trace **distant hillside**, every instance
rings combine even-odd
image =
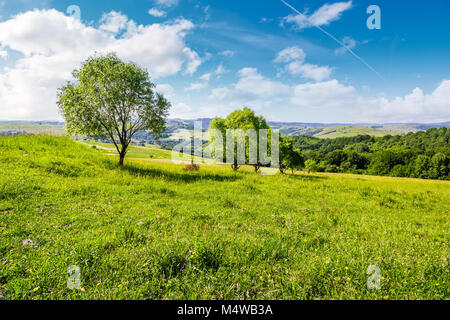
[[[361,123],[351,124],[333,123],[329,124],[321,123],[280,122],[268,121],[269,125],[274,129],[280,129],[282,135],[289,136],[309,136],[321,138],[328,138],[347,137],[361,135],[382,136],[389,135],[403,135],[412,132],[416,132],[433,128],[450,127],[450,122],[426,124],[419,124],[415,123],[407,124],[369,124]],[[168,132],[176,132],[182,130],[193,130],[195,121],[201,121],[203,129],[208,128],[212,119],[208,118],[194,120],[172,119],[168,120]]]
[[[404,135],[410,132],[416,132],[433,128],[450,127],[450,122],[427,124],[419,124],[415,123],[407,124],[366,124],[362,123],[354,124],[342,124],[338,123],[326,124],[322,123],[276,122],[270,121],[269,124],[273,129],[279,129],[284,136],[308,136],[320,138],[329,138],[350,137],[360,135],[368,135],[378,137],[389,135]],[[64,123],[47,121],[29,122],[24,121],[0,122],[0,136],[5,136],[25,134],[39,134],[64,135]],[[203,130],[207,129],[212,119],[210,118],[203,118],[195,120],[168,119],[166,127],[168,128],[159,141],[160,145],[168,147],[188,134],[194,129],[194,122],[201,121]],[[142,132],[136,135],[134,142],[155,144],[157,141],[153,139],[150,133]]]
[[[279,122],[269,121],[269,125],[274,129],[279,129],[284,136],[308,136],[320,138],[329,138],[348,137],[360,135],[369,135],[379,137],[387,135],[404,135],[410,132],[416,132],[433,128],[450,127],[450,122],[426,124],[418,124],[414,123],[408,124],[366,124],[362,123],[352,124],[333,123],[329,124],[319,123]],[[168,120],[167,131],[171,133],[179,133],[185,130],[193,130],[195,121],[201,121],[203,129],[208,128],[212,119],[206,118],[193,120],[172,119]]]
[[[59,136],[60,135],[64,135],[65,131],[63,122],[41,121],[32,122],[30,121],[12,121],[4,122],[0,121],[0,136],[12,136],[26,134],[47,134]]]

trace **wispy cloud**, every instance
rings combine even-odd
[[[166,12],[162,10],[160,10],[156,8],[153,8],[148,11],[149,14],[155,17],[162,17],[166,16]]]
[[[221,52],[218,54],[228,57],[233,57],[235,54],[235,52],[231,50],[226,50]]]
[[[332,22],[340,19],[344,11],[349,10],[352,6],[352,0],[347,2],[339,2],[331,4],[326,4],[321,7],[311,15],[301,14],[294,15],[292,14],[284,18],[283,17],[283,22],[295,24],[294,25],[299,29],[328,25]]]
[[[207,87],[208,85],[208,83],[206,82],[195,82],[197,83],[192,83],[189,87],[185,88],[185,91],[194,91],[203,89]]]
[[[342,55],[348,52],[347,48],[352,50],[356,48],[358,46],[369,43],[371,41],[369,40],[358,41],[352,38],[352,37],[347,36],[342,39],[342,43],[346,46],[345,47],[341,47],[335,50],[334,53],[337,55]]]
[[[312,25],[321,31],[329,37],[335,41],[341,46],[344,48],[357,59],[361,62],[368,68],[376,74],[380,79],[384,80],[380,73],[377,71],[371,66],[362,58],[355,53],[352,49],[347,47],[343,42],[339,40],[334,36],[330,33],[324,29],[319,24],[315,23],[317,24]],[[279,0],[291,9],[300,16],[306,16],[294,7],[284,0]],[[325,12],[329,11],[328,8]],[[349,2],[351,6],[351,1],[349,1]],[[322,21],[324,21],[327,19],[323,19]],[[320,19],[316,21],[321,21]],[[333,12],[333,10],[330,11]],[[331,16],[333,15],[328,15]]]
[[[155,2],[158,6],[165,7],[170,7],[174,6],[178,4],[178,0],[155,0]]]
[[[342,41],[342,42],[345,46],[346,47],[341,47],[335,50],[335,54],[338,55],[342,55],[346,53],[347,52],[347,48],[349,49],[353,49],[356,47],[357,43],[353,38],[349,37],[344,37]]]

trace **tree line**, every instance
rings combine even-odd
[[[344,137],[332,139],[322,139],[300,136],[294,137],[294,147],[300,148],[305,159],[305,169],[312,172],[340,172],[364,174],[387,176],[448,180],[450,173],[450,129],[444,127],[439,129],[434,128],[401,136],[388,135],[383,137],[375,137],[367,135],[361,135],[353,137]]]

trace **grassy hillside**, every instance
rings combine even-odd
[[[47,121],[39,122],[25,122],[13,121],[11,122],[0,122],[0,136],[9,135],[14,135],[26,133],[31,134],[47,134],[56,135],[60,136],[65,134],[64,124],[56,122],[45,122]]]
[[[404,135],[410,132],[416,132],[432,128],[449,127],[450,123],[430,124],[382,124],[378,125],[360,124],[351,125],[335,124],[292,123],[286,122],[268,122],[272,129],[280,129],[281,134],[287,136],[309,136],[326,139],[330,139],[342,137],[351,137],[359,135],[369,135],[379,137],[387,135]],[[153,144],[157,143],[170,149],[179,139],[192,132],[194,128],[194,120],[168,119],[166,126],[166,131],[161,138],[157,141],[153,138],[150,132],[138,132],[134,138],[134,142],[139,143],[143,142]],[[14,121],[8,122],[0,122],[0,136],[6,136],[15,135],[23,133],[60,135],[64,135],[64,124],[59,122],[51,122],[47,121],[35,122]],[[199,119],[196,121],[201,121],[204,129],[208,128],[212,119]]]
[[[331,139],[343,137],[353,137],[359,135],[369,135],[377,137],[381,137],[387,135],[404,135],[411,132],[414,133],[420,131],[424,131],[431,128],[449,127],[449,123],[433,124],[382,124],[378,125],[362,124],[349,125],[337,124],[316,124],[284,123],[270,122],[271,127],[274,129],[279,129],[283,136],[307,136],[325,139]]]
[[[235,174],[228,168],[202,166],[199,173],[183,172],[182,167],[168,163],[128,161],[122,169],[117,168],[115,159],[98,150],[62,137],[0,137],[0,295],[7,299],[299,299],[369,299],[449,299],[449,242],[450,182],[329,174],[259,176],[245,170]],[[81,290],[67,290],[67,267],[75,264],[81,268]],[[367,290],[368,265],[377,265],[381,271],[381,290]]]
[[[390,134],[391,132],[387,130],[371,128],[367,127],[355,126],[341,126],[339,127],[331,127],[321,128],[320,132],[313,135],[314,137],[321,138],[326,138],[330,139],[342,137],[349,137],[361,135],[368,135],[372,136],[381,137]]]
[[[161,149],[156,146],[142,147],[140,146],[130,145],[127,153],[127,157],[133,159],[156,159],[171,159],[171,151]],[[114,144],[110,143],[103,143],[91,141],[84,141],[80,143],[91,147],[105,154],[105,155],[114,156],[118,157],[118,155]]]

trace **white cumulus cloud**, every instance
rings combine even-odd
[[[101,24],[99,28],[101,30],[114,33],[117,33],[126,28],[128,21],[128,17],[120,12],[112,11],[111,12],[103,14],[103,15],[100,21]]]
[[[192,107],[187,104],[183,103],[175,103],[170,110],[169,118],[193,119],[197,117],[197,115],[192,108]],[[186,134],[186,132],[183,133]]]
[[[302,78],[315,80],[316,81],[322,81],[330,78],[331,72],[332,74],[332,69],[327,66],[319,66],[311,64],[303,64],[298,61],[294,61],[287,65],[286,68],[290,74],[295,75],[301,75]]]
[[[288,86],[280,82],[271,80],[266,78],[259,73],[256,68],[244,68],[239,70],[238,74],[240,78],[236,84],[234,88],[244,94],[248,94],[260,97],[266,96],[270,96],[282,94],[286,94],[288,91]]]
[[[304,63],[306,58],[306,54],[302,48],[296,47],[289,47],[279,52],[273,62],[280,63],[286,63],[284,70],[293,75],[300,75],[302,78],[315,80],[316,81],[322,81],[330,78],[332,71],[332,69],[327,66],[319,66],[312,64]]]
[[[244,105],[271,113],[282,107],[287,112],[297,110],[309,110],[319,115],[322,110],[337,112],[343,117],[347,116],[346,120],[339,121],[377,123],[400,122],[441,122],[450,121],[450,80],[443,80],[432,92],[427,94],[421,88],[415,88],[409,95],[393,98],[366,96],[359,92],[355,87],[342,83],[335,79],[323,81],[302,83],[287,85],[279,81],[272,80],[262,75],[256,68],[243,68],[238,73],[239,80],[234,84],[212,89],[209,98],[216,105],[218,112],[231,111]]]
[[[340,83],[335,79],[324,82],[299,84],[293,87],[291,98],[290,100],[293,106],[302,107],[314,108],[343,107],[347,107],[356,101],[356,91],[354,87],[350,86],[346,86]]]
[[[91,55],[115,52],[124,60],[133,61],[148,69],[152,79],[173,75],[181,71],[188,74],[194,73],[201,62],[198,54],[187,46],[184,39],[187,32],[194,28],[193,23],[185,19],[180,19],[164,24],[138,25],[124,15],[114,11],[103,15],[97,28],[83,23],[58,11],[52,9],[30,11],[20,14],[0,23],[0,49],[21,53],[23,56],[15,61],[13,66],[0,71],[0,119],[22,119],[26,120],[47,119],[57,119],[56,95],[57,89],[71,79],[71,71],[80,66],[81,62]]]
[[[305,61],[306,55],[304,51],[304,50],[298,47],[294,46],[295,47],[289,47],[283,50],[278,53],[276,58],[275,58],[274,62],[279,63],[286,63],[290,62],[294,60],[301,62]]]
[[[359,99],[358,103],[361,109],[358,115],[359,119],[370,119],[371,121],[386,122],[439,122],[450,121],[450,80],[443,80],[431,94],[425,94],[421,88],[416,88],[409,94],[403,97],[397,97],[391,100],[385,98]]]

